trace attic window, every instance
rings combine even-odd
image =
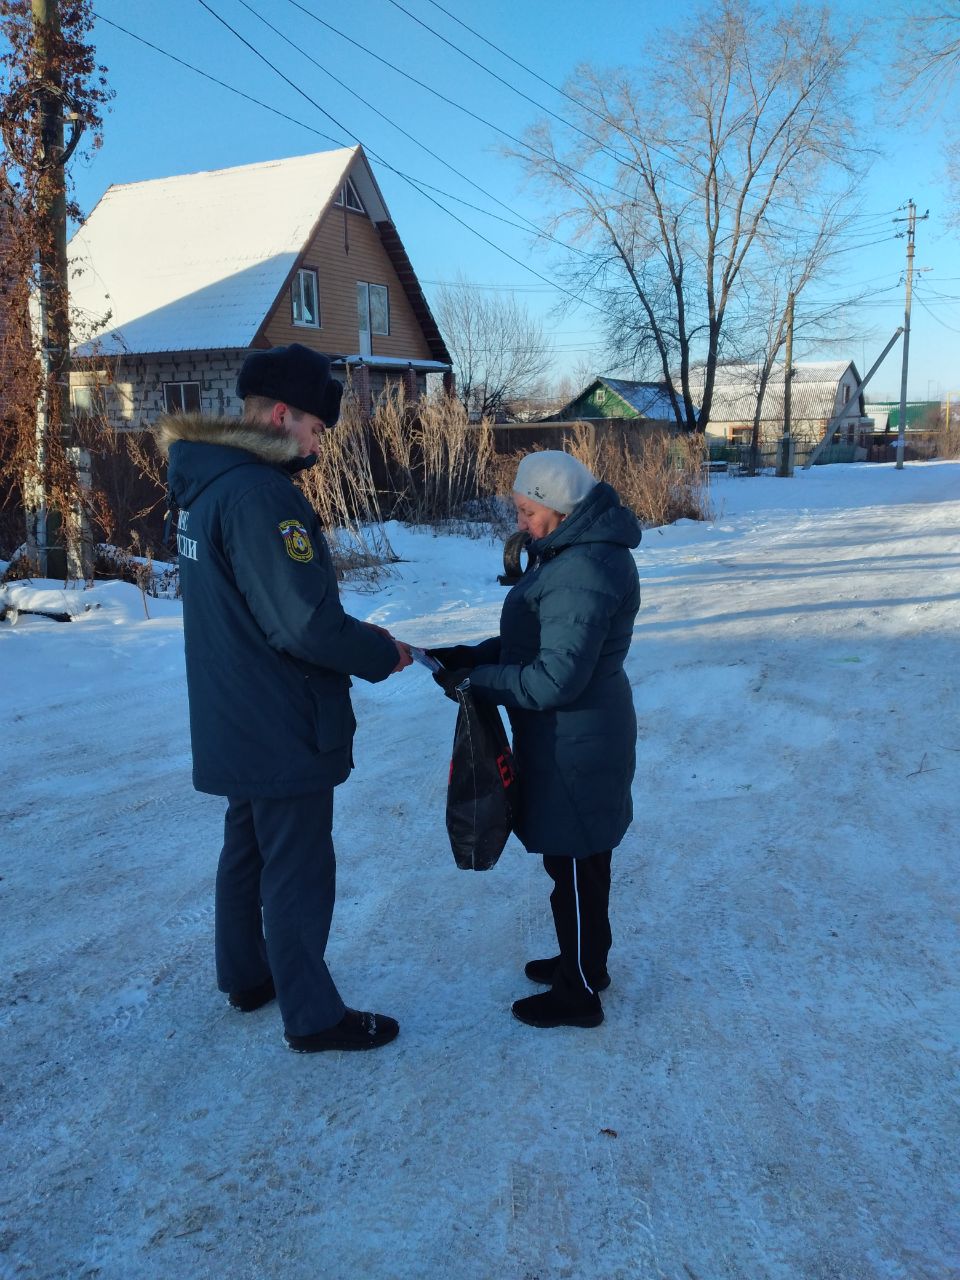
[[[347,178],[339,190],[335,204],[360,213],[365,213],[365,209],[353,183],[351,179]]]
[[[298,270],[291,287],[292,319],[294,325],[321,328],[318,291],[318,278],[315,270],[305,268]]]

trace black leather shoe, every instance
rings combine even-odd
[[[301,1036],[285,1034],[285,1041],[289,1048],[297,1052],[310,1053],[331,1050],[364,1050],[377,1048],[392,1041],[399,1033],[399,1023],[386,1015],[358,1011],[348,1008],[340,1022],[333,1026],[317,1033]]]
[[[525,965],[524,974],[532,981],[541,985],[553,986],[561,959],[559,955],[551,958],[532,960]],[[598,992],[606,989],[611,984],[609,974],[605,972],[595,983],[591,984],[594,990]]]
[[[245,1013],[255,1011],[275,999],[276,993],[272,977],[256,987],[241,991],[228,993],[228,1002],[232,1008]]]
[[[598,1026],[603,1022],[604,1016],[599,997],[584,992],[584,1001],[572,1004],[557,997],[554,990],[515,1001],[512,1006],[513,1015],[522,1022],[533,1027],[548,1028],[563,1026],[590,1028]]]

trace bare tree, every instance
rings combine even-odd
[[[88,38],[93,22],[91,0],[0,0],[0,219],[4,254],[0,269],[0,365],[4,378],[3,412],[0,418],[0,493],[24,508],[29,542],[36,548],[59,539],[58,528],[73,549],[86,542],[81,532],[96,503],[81,474],[80,451],[71,423],[68,388],[71,343],[66,253],[67,218],[79,219],[80,211],[69,195],[66,165],[86,128],[89,147],[99,146],[103,110],[112,95]],[[32,326],[27,319],[29,300],[34,300],[41,323]]]
[[[746,322],[740,334],[747,345],[743,358],[756,364],[756,399],[751,436],[751,471],[757,467],[765,394],[777,362],[786,345],[787,333],[787,303],[790,293],[799,298],[811,283],[823,276],[836,250],[835,239],[837,229],[847,226],[841,209],[847,198],[844,192],[812,235],[792,247],[782,246],[788,256],[752,263],[745,278],[750,296],[762,300],[753,326]],[[838,327],[846,315],[865,301],[869,291],[862,289],[857,295],[809,301],[796,309],[794,323],[794,353],[804,346],[821,345],[826,341],[852,342],[850,334],[840,334]]]
[[[960,130],[955,121],[960,83],[960,3],[954,0],[936,4],[912,5],[903,9],[898,30],[898,55],[896,70],[903,95],[911,110],[907,120],[912,125],[914,112],[918,110],[933,115],[945,113],[945,146],[947,191],[949,200],[949,219],[954,226],[960,226]]]
[[[857,170],[846,93],[857,34],[835,35],[827,13],[800,3],[790,12],[763,9],[746,0],[728,0],[720,6],[700,9],[678,30],[658,33],[640,70],[610,74],[582,66],[566,89],[578,102],[569,115],[577,143],[561,146],[555,128],[542,122],[529,133],[526,169],[564,203],[553,220],[554,232],[566,232],[581,254],[570,278],[577,293],[602,307],[615,357],[641,374],[670,384],[677,423],[703,431],[709,419],[717,362],[744,345],[743,330],[754,331],[764,301],[752,290],[756,279],[778,261],[810,261],[805,284],[821,273],[830,257],[822,249],[843,225]],[[704,368],[697,405],[690,394],[693,363]]]
[[[452,357],[459,396],[470,416],[480,418],[508,414],[515,403],[538,393],[553,355],[553,347],[542,326],[516,298],[509,294],[486,293],[461,279],[454,284],[442,286],[437,294],[436,315]]]

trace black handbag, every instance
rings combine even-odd
[[[497,706],[490,702],[474,699],[468,685],[456,690],[458,707],[446,802],[446,824],[456,864],[460,869],[487,870],[495,865],[511,832],[518,803],[518,776],[512,750]]]

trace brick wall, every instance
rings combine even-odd
[[[211,352],[173,353],[167,355],[131,356],[104,362],[83,362],[85,367],[75,367],[71,375],[71,389],[76,410],[80,413],[89,401],[93,411],[100,412],[116,430],[149,430],[165,411],[164,388],[165,383],[200,383],[200,411],[206,415],[238,417],[242,404],[236,394],[236,381],[242,362],[248,353],[245,349]],[[334,368],[334,375],[348,385],[352,383],[354,394],[363,405],[375,404],[388,383],[406,381],[408,394],[424,394],[426,387],[426,374],[405,370],[395,372],[361,366],[347,370]]]
[[[94,401],[99,403],[109,423],[117,429],[150,429],[165,411],[164,388],[165,383],[200,383],[200,411],[206,415],[239,417],[241,403],[236,394],[236,379],[247,350],[226,351],[176,353],[148,356],[133,356],[101,362],[95,367],[75,368],[71,376],[71,389],[77,406],[92,393],[81,390],[91,387]]]

